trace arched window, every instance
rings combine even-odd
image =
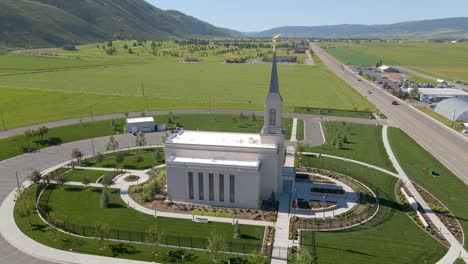
[[[270,109],[270,125],[272,126],[276,126],[276,109]]]

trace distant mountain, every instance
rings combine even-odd
[[[177,11],[165,11],[157,8],[143,0],[0,0],[0,46],[19,47],[40,47],[59,46],[69,43],[78,44],[95,42],[112,39],[115,37],[130,38],[158,39],[176,37],[206,36],[237,37],[242,34],[235,31],[217,27]]]
[[[423,39],[463,38],[468,38],[468,17],[461,17],[459,18],[452,18],[428,20],[406,22],[384,25],[355,25],[351,24],[320,26],[310,26],[312,27],[299,26],[279,27],[261,32],[251,33],[246,33],[246,35],[257,37],[268,37],[280,33],[287,37],[305,37],[328,38],[398,38]]]

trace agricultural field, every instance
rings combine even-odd
[[[182,45],[171,42],[162,42],[157,44],[155,57],[149,43],[133,47],[134,42],[114,42],[113,46],[118,51],[113,55],[108,55],[102,47],[108,44],[102,43],[78,47],[78,51],[67,51],[60,49],[51,49],[36,51],[24,51],[20,54],[0,55],[0,111],[4,117],[4,124],[0,121],[0,129],[13,128],[30,124],[83,116],[89,116],[92,106],[95,115],[120,112],[165,109],[212,108],[258,110],[263,109],[263,101],[268,89],[271,67],[270,63],[246,64],[235,64],[221,63],[226,57],[239,59],[243,56],[269,56],[270,45],[262,42],[256,44],[259,48],[248,48],[252,43],[243,43],[244,46],[213,47],[204,45]],[[295,106],[306,106],[347,110],[375,109],[368,101],[326,68],[317,59],[317,66],[300,65],[279,65],[279,76],[285,111],[293,112]],[[182,58],[190,56],[202,59],[202,63],[181,63]],[[131,55],[123,48],[124,44],[133,49]],[[48,57],[33,56],[27,54],[49,54]],[[287,55],[287,51],[280,51],[278,55]],[[299,54],[300,61],[304,54]]]
[[[350,65],[374,65],[381,59],[384,64],[409,67],[435,77],[444,78],[452,81],[458,79],[468,81],[468,53],[465,51],[468,50],[468,43],[428,43],[424,42],[402,43],[395,42],[385,43],[370,43],[366,42],[358,43],[322,43],[321,46],[331,45],[337,47],[326,49],[326,51],[333,56],[344,63]]]

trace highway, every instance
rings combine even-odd
[[[357,91],[364,96],[388,117],[390,124],[400,128],[413,138],[413,139],[441,162],[468,185],[468,138],[431,118],[403,101],[398,99],[377,86],[358,77],[346,67],[342,68],[342,64],[330,55],[321,49],[317,43],[309,43],[312,49],[334,73],[344,80]],[[394,100],[400,101],[400,105],[391,105]],[[366,93],[370,90],[372,94]]]

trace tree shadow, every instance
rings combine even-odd
[[[63,143],[63,140],[61,138],[55,137],[51,137],[53,138],[41,139],[33,141],[35,143],[42,146],[54,146],[59,145]]]
[[[229,261],[230,262],[226,261],[221,262],[226,264],[228,263],[233,264],[248,264],[249,262],[245,259],[243,259],[239,257],[231,257],[230,256]]]
[[[163,258],[165,262],[170,263],[181,263],[182,261],[185,262],[193,262],[197,260],[198,258],[198,256],[196,256],[191,253],[187,253],[186,251],[182,250],[172,250],[174,251],[169,251],[165,257]]]
[[[128,244],[123,243],[119,243],[119,244],[110,245],[109,247],[112,253],[112,257],[116,257],[123,254],[128,255],[132,255],[137,254],[142,252],[138,250],[137,250],[135,246]]]
[[[241,234],[241,238],[243,239],[252,240],[260,240],[260,239],[256,237],[251,235]]]

